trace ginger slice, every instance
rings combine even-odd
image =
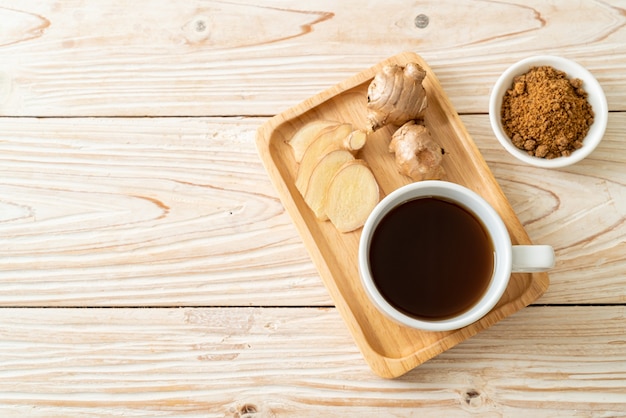
[[[367,133],[363,130],[358,129],[353,131],[345,138],[344,143],[344,148],[353,152],[353,153],[363,148],[367,140]]]
[[[296,162],[300,162],[307,148],[315,139],[322,130],[339,125],[339,122],[328,120],[315,120],[306,124],[299,129],[288,142],[293,151]]]
[[[409,121],[402,126],[393,134],[389,147],[389,151],[395,153],[395,161],[399,168],[400,172],[415,181],[438,179],[444,178],[445,172],[442,165],[444,151],[433,139],[429,131],[425,126],[418,124],[413,121]]]
[[[379,201],[380,194],[378,184],[372,172],[365,162],[357,159],[346,163],[339,169],[330,182],[326,198],[326,215],[339,232],[353,231],[363,226],[369,215]]]
[[[306,188],[305,201],[319,220],[327,220],[328,218],[325,211],[325,207],[328,187],[331,180],[338,171],[346,162],[354,160],[354,156],[346,149],[335,149],[322,157],[315,167],[310,177],[308,187]]]
[[[312,172],[319,160],[327,152],[344,147],[345,140],[352,131],[352,125],[347,123],[343,123],[336,126],[325,129],[309,144],[301,160],[299,165],[295,183],[297,188],[304,197],[307,188]]]
[[[411,62],[404,66],[394,65],[384,66],[381,71],[377,73],[368,87],[367,105],[368,111],[367,117],[368,125],[368,130],[372,132],[388,124],[401,125],[410,120],[423,118],[423,113],[427,106],[427,95],[423,87],[422,82],[426,76],[426,72],[419,64]]]

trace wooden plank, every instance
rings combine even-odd
[[[246,306],[250,305],[307,306],[332,304],[292,223],[282,207],[257,154],[254,143],[255,130],[265,119],[144,118],[130,119],[30,119],[0,118],[0,306]],[[591,157],[570,168],[548,171],[521,165],[504,151],[492,135],[486,115],[466,116],[462,118],[533,242],[552,244],[557,250],[557,266],[550,275],[551,286],[539,303],[624,303],[626,299],[625,161],[626,113],[611,114],[605,139]]]
[[[17,116],[274,115],[399,51],[417,51],[433,68],[459,113],[486,112],[490,87],[509,64],[533,54],[555,53],[577,60],[592,71],[606,89],[610,110],[626,110],[626,30],[622,5],[618,1],[598,2],[588,0],[575,3],[536,0],[522,3],[512,1],[488,2],[427,0],[411,6],[400,0],[369,2],[367,8],[355,0],[338,2],[327,0],[304,6],[300,3],[268,0],[259,5],[241,2],[159,0],[130,2],[101,0],[53,2],[1,0],[0,12],[3,28],[0,38],[0,114]],[[415,27],[415,19],[420,14],[429,18],[426,28]]]
[[[620,416],[626,412],[625,307],[533,307],[524,310],[415,369],[401,379],[387,380],[376,377],[367,366],[334,309],[299,308],[101,309],[0,309],[0,411],[3,417],[37,417],[132,416],[265,417],[426,416],[581,416]]]
[[[295,230],[270,184],[254,146],[254,132],[260,120],[149,119],[9,119],[1,120],[0,163],[0,283],[2,304],[15,306],[78,305],[261,305],[271,300],[280,305],[301,304],[329,304],[329,299]]]

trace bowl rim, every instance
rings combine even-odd
[[[548,168],[556,168],[571,165],[580,161],[593,152],[603,137],[606,129],[608,114],[608,106],[605,94],[600,84],[590,71],[573,60],[561,56],[547,55],[538,55],[525,58],[511,65],[501,74],[492,88],[489,100],[489,117],[493,132],[498,140],[509,153],[518,159],[531,165]],[[580,78],[583,82],[583,87],[588,95],[588,99],[594,111],[594,121],[584,140],[584,146],[572,152],[570,156],[550,159],[531,156],[514,146],[502,128],[500,113],[502,98],[516,76],[526,73],[533,66],[548,65],[567,73],[568,78]]]

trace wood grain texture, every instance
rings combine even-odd
[[[263,305],[272,300],[279,304],[328,304],[328,299],[291,223],[267,179],[254,147],[254,132],[259,122],[255,120],[143,119],[60,119],[56,120],[2,119],[0,147],[0,283],[2,304],[15,306],[164,305]]]
[[[418,52],[433,67],[459,113],[486,112],[489,89],[507,65],[533,54],[561,54],[586,66],[606,89],[610,110],[626,110],[626,27],[626,5],[617,0],[602,2],[587,0],[573,4],[556,1],[474,1],[430,0],[408,5],[403,1],[369,2],[366,7],[354,0],[340,2],[325,0],[308,5],[287,3],[279,0],[266,0],[257,6],[248,2],[145,0],[129,3],[125,1],[72,0],[57,2],[1,0],[0,15],[4,27],[0,35],[0,114],[9,116],[152,116],[274,115],[393,54],[404,50]],[[413,22],[419,13],[429,17],[429,26],[420,30]]]
[[[0,0],[0,409],[2,417],[184,416],[191,417],[364,417],[397,416],[615,417],[626,415],[625,311],[626,299],[626,145],[626,3],[622,0],[598,1],[431,0],[409,3],[399,0],[367,2],[322,0],[311,4],[279,0],[249,1]],[[572,304],[529,307],[395,380],[379,380],[369,369],[336,309],[326,307],[333,304],[262,166],[254,144],[255,130],[266,120],[387,57],[403,51],[416,51],[431,65],[533,242],[551,243],[557,250],[557,266],[550,275],[551,286],[537,304]],[[539,53],[563,55],[587,66],[605,88],[611,113],[606,138],[590,158],[572,167],[547,171],[520,165],[497,144],[486,118],[489,89],[509,63]],[[428,27],[419,30],[413,22],[419,13],[429,17]]]
[[[209,417],[303,417],[456,416],[557,417],[622,416],[626,411],[626,313],[623,307],[537,307],[526,309],[417,368],[400,379],[386,380],[376,377],[365,364],[335,309],[281,309],[243,308],[168,309],[0,309],[0,412],[3,417],[64,417],[105,416],[168,417],[178,416]]]
[[[257,154],[254,142],[255,131],[266,119],[145,118],[129,119],[28,119],[2,118],[0,128],[0,306],[246,306],[295,306],[332,305],[331,301],[289,217],[282,207]],[[624,303],[626,299],[626,180],[624,146],[626,115],[612,112],[604,141],[590,157],[575,166],[554,171],[524,166],[504,151],[494,138],[485,115],[462,116],[463,123],[478,146],[533,242],[554,245],[558,264],[550,274],[551,286],[538,303]]]

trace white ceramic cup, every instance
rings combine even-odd
[[[412,183],[396,190],[385,197],[374,209],[364,225],[359,243],[358,262],[361,281],[369,298],[380,311],[392,319],[409,327],[432,331],[447,331],[461,328],[475,322],[484,316],[497,304],[507,287],[512,272],[533,272],[549,270],[554,264],[554,251],[550,245],[512,245],[507,229],[501,218],[491,205],[480,196],[468,188],[446,181],[433,180]],[[470,212],[481,222],[491,239],[494,250],[494,267],[490,283],[480,299],[469,309],[451,318],[428,320],[416,318],[402,312],[390,304],[378,290],[371,273],[369,252],[373,235],[379,223],[390,210],[410,200],[427,197],[438,197],[461,206]],[[419,280],[419,275],[416,271],[416,280]]]

